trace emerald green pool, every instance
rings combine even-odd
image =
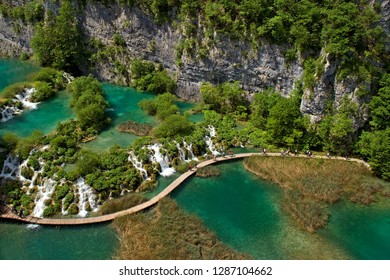
[[[80,260],[85,259],[89,260],[110,259],[119,243],[115,231],[112,226],[107,224],[83,226],[61,227],[39,226],[36,228],[29,228],[25,225],[12,223],[0,222],[0,259],[7,260],[18,260],[22,259],[27,260]]]
[[[6,87],[14,83],[26,80],[30,74],[38,71],[39,67],[33,64],[18,60],[14,59],[0,59],[0,72],[1,76],[0,81],[0,92]]]
[[[245,170],[241,161],[235,161],[218,165],[222,172],[221,176],[210,178],[193,177],[188,180],[175,192],[173,196],[181,207],[186,211],[200,217],[209,228],[215,232],[222,241],[238,251],[246,253],[257,259],[390,259],[390,203],[365,207],[342,202],[334,206],[328,227],[316,234],[307,233],[299,229],[285,213],[281,207],[281,188],[262,180]]]

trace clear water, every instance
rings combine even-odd
[[[91,225],[87,226],[61,227],[40,226],[35,229],[29,228],[25,225],[13,223],[0,222],[0,259],[7,260],[18,260],[22,259],[27,260],[88,260],[111,259],[119,242],[114,229],[110,224]]]
[[[245,253],[257,259],[390,259],[390,206],[374,206],[369,208],[345,203],[338,203],[333,210],[328,227],[317,234],[309,234],[299,229],[285,213],[281,208],[282,191],[279,187],[262,180],[245,170],[241,161],[237,161],[218,165],[222,172],[221,177],[203,178],[193,177],[186,181],[179,190],[175,191],[173,196],[182,208],[186,211],[200,217],[208,227],[216,233],[222,241],[238,251]]]
[[[28,76],[33,73],[38,71],[40,68],[33,64],[14,59],[0,59],[0,92],[6,87],[14,83],[27,80]]]
[[[56,93],[55,97],[39,104],[37,110],[26,111],[19,115],[18,115],[6,122],[0,123],[0,135],[3,135],[8,132],[12,132],[23,137],[30,135],[35,130],[40,130],[47,134],[54,129],[58,122],[64,121],[74,117],[73,110],[69,106],[70,96],[66,91]]]

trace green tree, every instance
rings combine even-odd
[[[371,132],[363,132],[357,144],[358,151],[366,158],[367,158],[373,171],[375,175],[380,176],[384,179],[389,180],[390,178],[390,140],[390,128],[385,128],[387,129]]]
[[[71,72],[76,70],[82,56],[82,50],[81,41],[74,10],[70,0],[63,0],[57,16],[55,17],[49,12],[44,24],[36,27],[35,33],[32,39],[31,44],[38,61],[42,65],[64,70]]]
[[[177,115],[171,115],[166,118],[159,126],[154,129],[153,133],[156,137],[161,138],[170,138],[178,136],[184,136],[188,135],[192,132],[193,128],[193,123],[191,122],[184,116],[176,114]]]
[[[380,83],[381,87],[379,90],[377,95],[373,97],[369,105],[371,111],[371,115],[372,119],[370,125],[376,130],[381,130],[390,127],[390,74],[385,74],[382,79]]]

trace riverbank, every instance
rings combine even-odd
[[[244,160],[244,168],[260,177],[273,182],[279,185],[283,188],[283,208],[301,228],[312,233],[327,225],[330,215],[330,207],[337,202],[344,200],[363,205],[368,205],[390,197],[390,185],[386,182],[372,176],[370,171],[364,166],[350,161],[280,157],[251,157]]]
[[[242,254],[237,253],[225,245],[218,239],[214,233],[206,228],[199,218],[183,212],[172,199],[164,198],[155,208],[148,212],[139,213],[114,220],[113,224],[118,233],[121,244],[113,259],[126,259],[130,260],[134,259],[138,260],[143,259],[183,259],[187,260],[194,259],[198,260],[213,259],[244,259],[249,258]]]

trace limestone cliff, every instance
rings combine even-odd
[[[131,59],[136,58],[142,58],[162,64],[177,80],[177,95],[183,99],[196,101],[200,99],[199,87],[202,82],[207,81],[214,83],[237,80],[241,83],[246,90],[253,93],[269,87],[273,87],[285,96],[289,95],[297,82],[301,80],[303,75],[303,66],[300,59],[287,62],[284,54],[288,46],[272,45],[262,42],[256,50],[248,43],[229,39],[225,36],[215,34],[214,42],[210,47],[207,55],[202,58],[185,51],[181,57],[181,64],[177,62],[177,46],[183,39],[183,35],[174,23],[158,25],[146,14],[138,8],[125,8],[117,4],[104,5],[93,1],[86,1],[79,16],[79,24],[86,37],[86,41],[97,40],[108,46],[113,44],[113,35],[118,34],[125,40],[124,50],[114,54],[114,59],[103,61],[96,61],[89,70],[84,64],[84,70],[93,72],[99,79],[117,83],[129,83],[127,73]],[[320,75],[316,75],[316,82],[313,88],[305,91],[302,100],[301,111],[310,116],[312,121],[319,121],[323,116],[326,103],[330,101],[334,103],[336,110],[345,95],[359,106],[359,111],[354,122],[355,128],[361,127],[367,119],[367,110],[362,105],[366,100],[360,99],[358,94],[361,89],[369,90],[370,86],[349,77],[339,80],[337,76],[338,61],[334,60],[323,53],[325,61],[323,70]],[[29,44],[33,31],[32,26],[16,23],[0,15],[0,40],[1,48],[0,55],[18,55],[23,51],[32,52]],[[380,23],[389,36],[389,24],[390,6],[388,0],[376,0],[382,8],[382,18]],[[119,75],[116,69],[118,64],[123,66],[125,74]],[[51,4],[50,8],[55,10],[55,5]],[[198,23],[198,29],[203,28]]]

